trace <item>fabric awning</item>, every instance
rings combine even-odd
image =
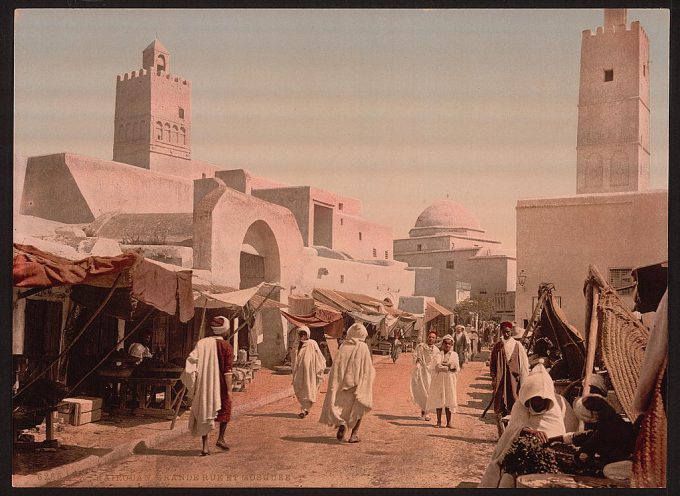
[[[261,283],[258,285],[248,289],[228,291],[221,293],[211,293],[204,291],[195,291],[196,296],[194,300],[194,306],[201,308],[227,308],[235,311],[246,306],[249,302],[253,308],[285,308],[288,306],[270,298],[264,299],[269,294],[272,284],[268,283]]]
[[[384,321],[386,316],[383,314],[369,314],[361,312],[349,312],[349,315],[356,320],[357,320],[378,326]]]
[[[357,311],[361,312],[362,308],[336,292],[332,290],[317,288],[315,288],[312,293],[312,297],[316,300],[343,312]]]
[[[334,292],[345,298],[358,305],[367,306],[374,310],[378,309],[383,306],[384,302],[377,299],[364,294],[347,292],[335,290]]]
[[[427,302],[425,313],[425,322],[428,322],[440,316],[448,316],[453,315],[453,312],[446,308],[440,305],[435,302]]]
[[[323,328],[326,335],[336,338],[342,336],[344,328],[344,321],[341,313],[323,304],[315,303],[315,311],[313,314],[300,316],[281,311],[282,316],[289,322],[296,327],[305,326],[312,328]]]
[[[122,271],[131,268],[143,260],[143,256],[135,252],[129,252],[113,257],[92,256],[76,260],[69,259],[43,251],[33,246],[15,243],[13,259],[13,287],[41,287],[45,288],[66,285],[82,284],[107,275],[116,275]]]
[[[13,275],[13,283],[15,287],[40,287],[45,288],[66,285],[84,285],[101,288],[101,291],[91,290],[81,292],[87,295],[86,299],[91,306],[104,299],[107,291],[113,284],[119,274],[116,293],[122,297],[132,298],[170,315],[178,315],[181,322],[186,322],[193,317],[194,311],[191,282],[191,270],[147,260],[137,251],[128,252],[115,256],[92,256],[77,260],[73,260],[55,255],[29,245],[14,244]],[[128,304],[134,309],[134,301]],[[119,291],[125,287],[127,291]]]

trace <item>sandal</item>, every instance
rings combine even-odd
[[[342,441],[343,438],[345,433],[345,426],[343,425],[341,425],[338,429],[336,436],[336,438],[340,441]]]
[[[360,441],[358,437],[356,435],[352,435],[348,441],[348,443],[358,443]]]
[[[207,456],[211,453],[208,451],[201,451],[200,456]]]
[[[305,417],[309,415],[309,411],[305,410],[304,411],[304,415]]]
[[[435,428],[442,428],[442,427],[441,423],[437,423],[435,426]]]
[[[430,421],[431,419],[432,418],[428,415],[425,415],[424,420],[426,421]]]
[[[305,418],[306,414],[305,416],[305,412],[300,412],[298,415],[299,418],[301,419]]]
[[[216,446],[220,448],[225,451],[229,451],[230,449],[228,445],[226,445],[226,443],[217,441]]]

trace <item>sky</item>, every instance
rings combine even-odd
[[[257,175],[288,184],[314,186],[362,200],[365,218],[392,227],[395,238],[406,237],[421,211],[435,201],[447,198],[460,202],[477,216],[488,237],[515,247],[515,206],[518,199],[575,195],[576,189],[576,136],[581,32],[603,24],[603,10],[199,10],[23,9],[15,15],[15,154],[26,156],[71,152],[108,160],[112,158],[116,75],[141,68],[143,50],[156,36],[170,52],[170,72],[192,81],[192,157],[227,169],[244,168]],[[668,105],[669,11],[628,9],[628,22],[639,20],[650,38],[651,188],[668,188]]]

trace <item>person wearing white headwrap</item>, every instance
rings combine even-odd
[[[452,412],[455,412],[457,408],[457,394],[456,390],[457,382],[457,373],[460,369],[459,359],[457,353],[453,351],[454,339],[449,333],[442,338],[442,350],[435,355],[432,366],[432,377],[427,399],[426,410],[429,412],[436,411],[437,417],[437,422],[436,427],[441,428],[442,409],[445,409],[447,423],[446,428],[453,428],[451,420]]]
[[[361,323],[356,323],[348,328],[346,339],[337,351],[329,376],[327,391],[319,421],[321,423],[338,428],[336,436],[338,440],[343,441],[345,432],[348,428],[352,430],[349,442],[354,444],[360,440],[357,436],[362,417],[372,409],[373,391],[373,385],[375,374],[371,352],[364,340],[369,336],[366,329]]]
[[[301,406],[300,418],[305,418],[308,414],[312,406],[316,401],[319,386],[323,380],[323,376],[326,365],[326,360],[316,341],[310,338],[310,331],[308,327],[304,326],[298,328],[298,334],[300,342],[292,372],[293,375],[292,382],[295,394]]]
[[[427,333],[427,342],[418,344],[414,351],[414,362],[415,366],[412,372],[410,384],[410,391],[412,400],[416,405],[420,407],[422,420],[430,421],[430,417],[426,413],[428,393],[431,381],[432,369],[436,355],[440,353],[435,344],[437,337],[437,332],[433,330]]]
[[[578,421],[571,407],[563,397],[555,392],[553,381],[543,365],[539,362],[527,376],[520,389],[518,401],[514,403],[511,413],[509,424],[498,441],[490,462],[478,486],[483,488],[514,487],[514,475],[502,472],[502,465],[506,453],[520,435],[535,435],[542,443],[547,443],[549,438],[560,436],[577,429]]]
[[[230,449],[225,442],[224,437],[231,413],[232,367],[233,357],[233,350],[226,338],[230,331],[230,325],[227,317],[219,316],[211,320],[210,325],[213,335],[200,339],[185,362],[185,369],[181,375],[181,380],[187,388],[189,397],[192,401],[189,419],[189,429],[192,435],[202,437],[202,456],[208,455],[208,434],[214,427],[215,421],[220,423],[219,435],[216,446],[226,451]]]

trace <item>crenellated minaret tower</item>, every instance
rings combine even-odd
[[[604,26],[598,27],[596,33],[585,30],[582,35],[578,116],[577,151],[577,194],[642,191],[648,188],[650,167],[649,138],[650,109],[649,104],[649,39],[638,20],[627,26],[627,9],[604,9]]]
[[[143,52],[141,70],[117,76],[113,160],[164,173],[175,173],[188,166],[191,161],[191,82],[169,73],[170,53],[156,38]]]

